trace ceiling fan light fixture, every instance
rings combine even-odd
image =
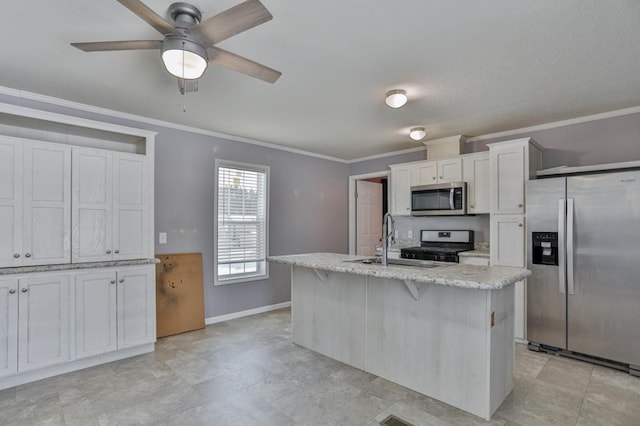
[[[399,108],[403,106],[407,103],[407,96],[405,90],[390,90],[386,95],[385,101],[386,105],[392,108]]]
[[[410,138],[415,141],[419,141],[425,138],[426,136],[426,131],[424,127],[415,127],[410,130],[409,135]]]
[[[183,79],[197,79],[201,77],[207,69],[208,59],[206,49],[199,43],[187,38],[179,37],[166,37],[162,44],[162,60],[168,72],[177,77]]]

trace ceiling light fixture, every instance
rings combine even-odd
[[[409,135],[411,139],[415,141],[419,141],[425,138],[426,136],[426,131],[424,127],[415,127],[410,130]]]
[[[390,90],[386,95],[385,101],[386,105],[392,108],[399,108],[405,105],[407,101],[407,96],[405,90]]]
[[[198,42],[185,37],[175,36],[167,36],[162,43],[162,60],[168,72],[178,78],[191,80],[200,78],[204,73],[207,68],[208,62],[207,50]]]

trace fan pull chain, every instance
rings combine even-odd
[[[185,43],[183,40],[182,45],[183,46],[182,53],[182,69],[183,95],[183,113],[187,113],[186,102],[186,98],[187,86],[186,88],[187,83],[185,78]]]

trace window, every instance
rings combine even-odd
[[[217,190],[215,209],[216,222],[215,243],[215,284],[227,284],[235,282],[268,278],[268,272],[266,259],[268,242],[268,195],[269,167],[220,161],[216,160]]]

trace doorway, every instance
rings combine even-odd
[[[381,247],[382,227],[382,219],[388,208],[388,185],[389,171],[383,171],[360,175],[350,176],[349,185],[349,254],[353,254],[365,256],[371,256],[375,255],[377,247]]]

